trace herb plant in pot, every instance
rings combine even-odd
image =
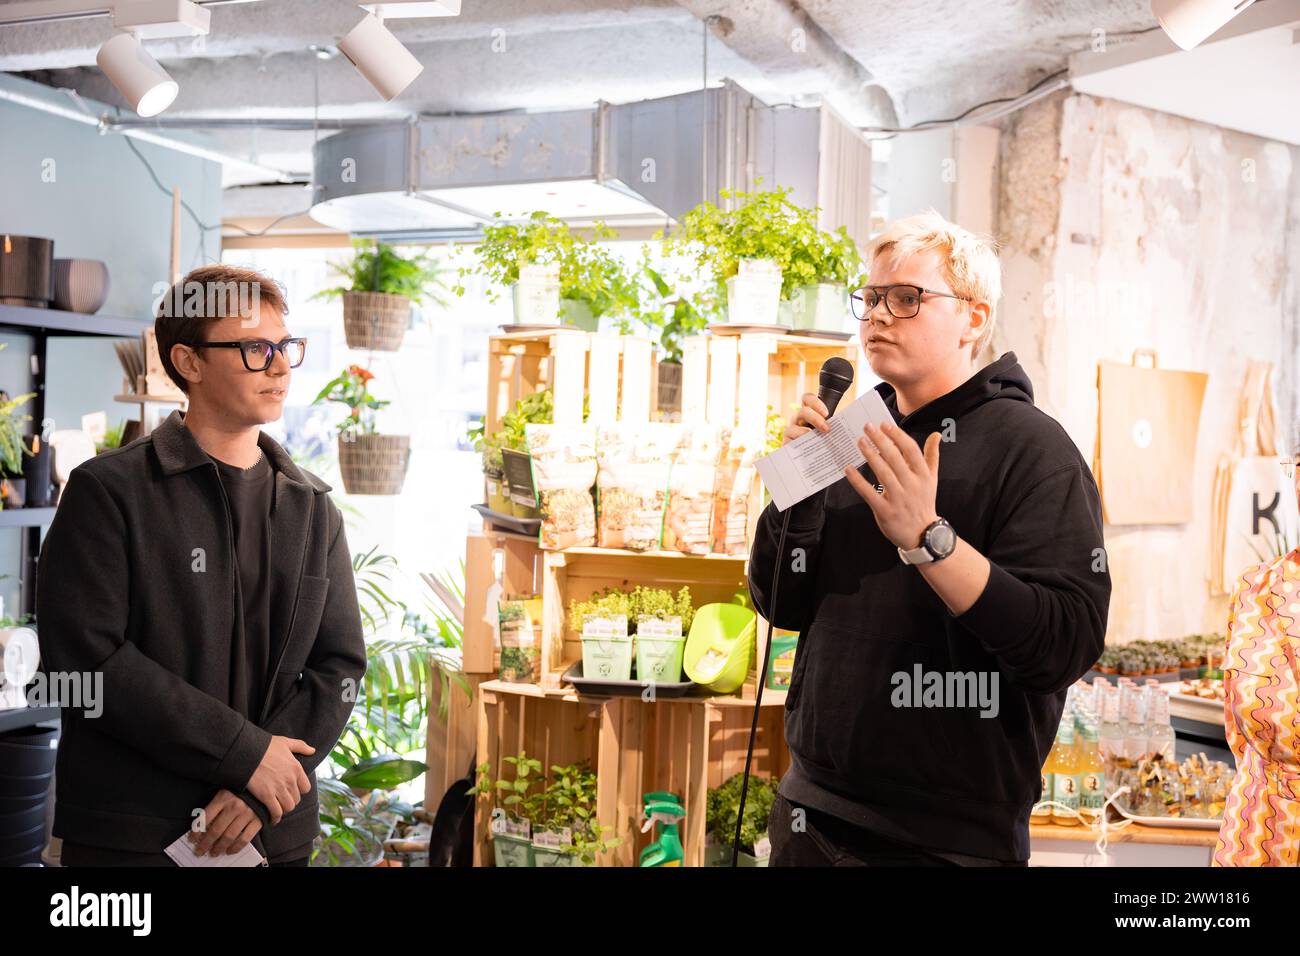
[[[717,788],[709,790],[707,797],[705,867],[730,867],[744,773],[738,773]],[[767,867],[770,852],[767,836],[769,818],[777,789],[777,782],[751,775],[745,802],[744,821],[742,825],[738,865],[744,867]]]
[[[399,255],[393,247],[378,241],[355,240],[356,253],[347,265],[334,267],[350,284],[320,291],[313,298],[343,298],[345,334],[348,348],[395,352],[400,346],[410,321],[411,304],[431,301],[445,305],[434,290],[444,287],[439,277],[441,271],[434,258],[425,252],[408,258]]]
[[[347,494],[393,495],[401,493],[410,458],[409,435],[387,435],[376,433],[375,412],[388,405],[388,401],[375,398],[369,391],[369,383],[375,377],[369,370],[356,365],[350,365],[341,374],[326,385],[314,400],[313,405],[328,401],[343,403],[350,412],[339,424],[338,452],[340,471]]]
[[[833,232],[817,229],[810,216],[799,221],[797,241],[790,247],[790,257],[783,273],[782,310],[788,310],[787,323],[796,329],[844,333],[848,314],[848,292],[866,281],[865,268],[856,245],[843,226]]]
[[[532,838],[533,826],[542,819],[545,796],[545,779],[541,762],[521,751],[518,755],[501,758],[514,768],[514,779],[492,780],[491,763],[483,762],[477,769],[477,784],[467,792],[484,800],[490,814],[495,865],[499,867],[528,867],[534,865]]]
[[[546,389],[526,396],[517,401],[515,405],[501,420],[502,428],[495,438],[502,450],[503,460],[506,455],[528,457],[526,430],[527,424],[550,424],[554,419],[552,390]],[[509,498],[507,511],[516,517],[530,519],[542,517],[535,498],[531,501],[506,491]]]
[[[483,239],[475,249],[479,261],[477,267],[463,267],[460,271],[462,282],[452,288],[458,294],[464,294],[463,278],[476,271],[489,279],[488,299],[496,301],[500,288],[509,287],[513,294],[515,324],[550,326],[562,324],[595,332],[602,315],[628,308],[634,294],[618,260],[596,243],[617,237],[614,231],[600,222],[595,223],[590,241],[571,230],[566,222],[537,210],[523,223],[499,222],[485,228]]]
[[[779,309],[784,283],[783,273],[790,260],[791,250],[812,219],[812,213],[788,201],[789,189],[747,192],[722,189],[719,196],[735,207],[726,211],[705,200],[683,216],[680,229],[667,239],[665,252],[688,256],[699,270],[706,271],[726,289],[726,321],[732,324],[755,325],[776,325],[779,321]],[[716,313],[717,294],[712,299],[700,298],[704,311]]]
[[[31,415],[19,414],[19,409],[36,395],[28,392],[15,398],[9,398],[6,392],[0,391],[0,466],[5,480],[16,484],[24,480],[25,459],[32,454],[29,442],[24,439],[25,424],[31,420]]]

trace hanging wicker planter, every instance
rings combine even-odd
[[[409,435],[356,434],[349,440],[340,434],[338,440],[339,465],[345,490],[348,494],[379,495],[395,495],[401,493],[409,461]]]
[[[395,351],[400,348],[410,317],[411,302],[406,296],[375,292],[343,292],[345,337],[349,348],[378,351]]]

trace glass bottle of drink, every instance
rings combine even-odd
[[[1174,764],[1176,757],[1176,737],[1170,724],[1169,709],[1169,699],[1167,691],[1157,687],[1151,689],[1148,705],[1145,752],[1149,755],[1159,754],[1166,764]]]
[[[1106,797],[1106,779],[1104,765],[1099,749],[1099,731],[1097,725],[1089,723],[1085,725],[1082,735],[1082,750],[1076,769],[1079,782],[1079,809],[1085,823],[1095,822],[1102,811]]]
[[[1040,794],[1031,812],[1031,823],[1036,824],[1050,823],[1052,817],[1051,808],[1045,805],[1046,801],[1050,801],[1053,796],[1053,775],[1048,770],[1051,760],[1051,751],[1048,758],[1040,772]]]
[[[1099,752],[1102,759],[1107,784],[1113,785],[1116,771],[1116,759],[1122,748],[1123,740],[1120,720],[1119,699],[1120,695],[1118,689],[1105,688],[1102,698],[1101,722],[1099,726]]]
[[[1047,769],[1052,778],[1053,788],[1052,797],[1053,801],[1075,811],[1079,809],[1079,789],[1074,748],[1074,729],[1072,720],[1064,720],[1059,727],[1055,743],[1048,760]],[[1053,806],[1052,811],[1052,822],[1060,825],[1073,826],[1079,823],[1078,817]]]

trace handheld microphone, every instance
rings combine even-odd
[[[770,664],[772,637],[776,615],[780,571],[784,561],[785,542],[792,508],[787,508],[783,515],[770,592],[770,615],[762,665],[757,676],[754,708],[747,750],[736,826],[733,838],[731,867],[737,867],[741,833],[761,703]],[[854,380],[853,365],[843,357],[835,356],[828,359],[820,369],[818,396],[828,410],[827,418],[832,417],[839,402]]]
[[[827,418],[833,415],[840,400],[852,384],[854,377],[853,365],[845,357],[833,356],[824,363],[820,371],[817,398],[823,402],[828,410]]]

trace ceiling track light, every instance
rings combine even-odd
[[[97,53],[96,62],[114,86],[138,115],[145,118],[156,116],[172,104],[179,92],[178,84],[143,47],[141,39],[187,37],[206,35],[210,27],[210,11],[189,0],[117,0],[112,7],[113,26],[120,31],[102,45]]]
[[[115,35],[102,45],[97,53],[96,62],[114,86],[140,117],[153,117],[165,110],[175,99],[179,90],[178,85],[144,48],[135,33],[123,32]]]
[[[376,14],[368,13],[338,44],[338,48],[386,101],[391,101],[410,85],[423,70],[423,66],[384,24]]]
[[[1191,50],[1213,34],[1254,2],[1254,0],[1150,0],[1151,11],[1166,34],[1183,50]]]

